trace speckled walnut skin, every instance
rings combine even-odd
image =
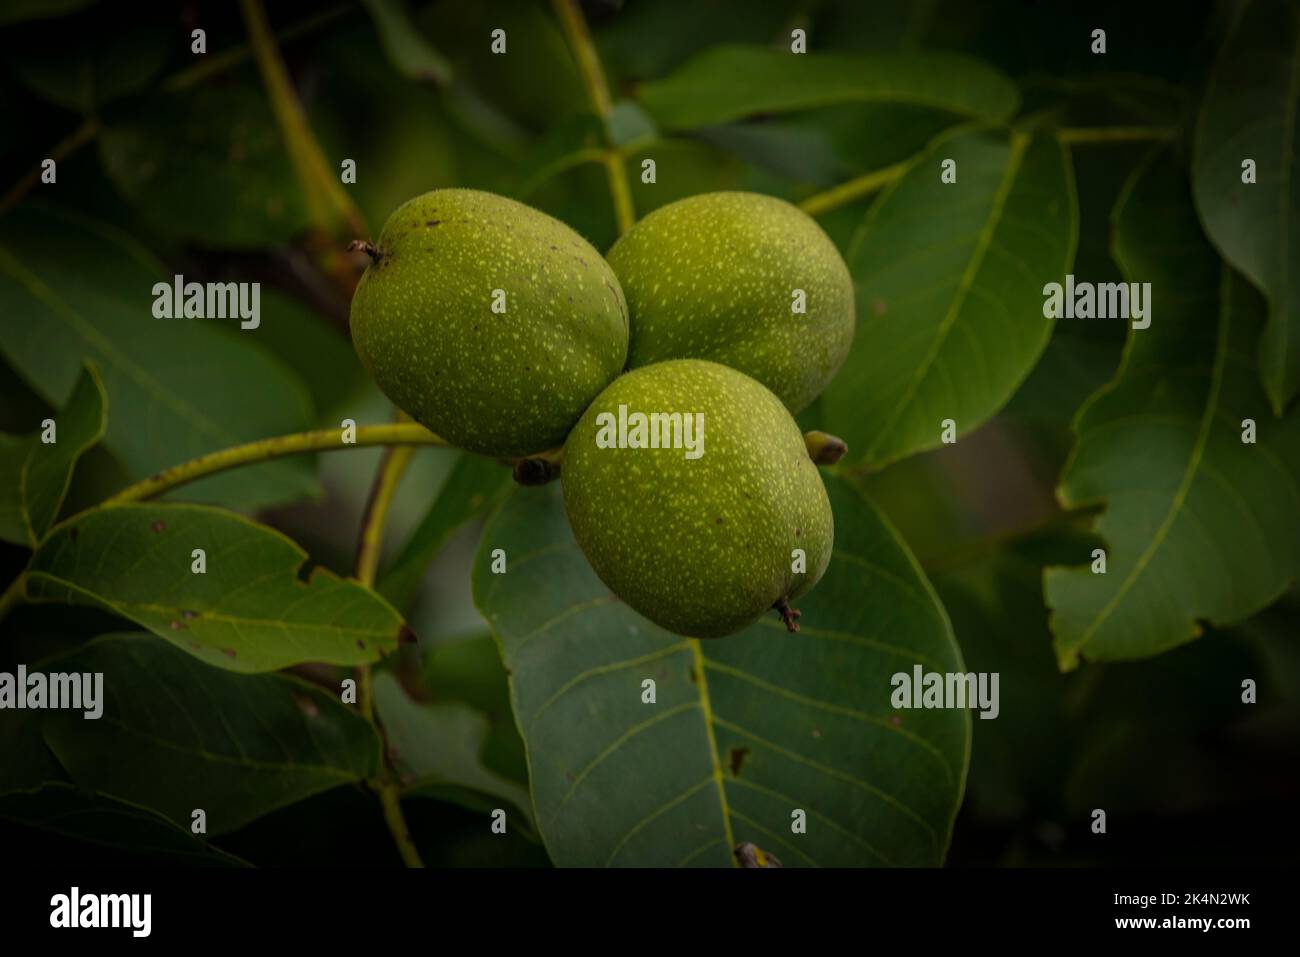
[[[600,254],[576,232],[554,218],[510,199],[475,190],[449,189],[427,193],[399,206],[386,223],[352,301],[351,332],[356,351],[377,385],[397,406],[455,446],[481,454],[511,459],[559,446],[588,404],[625,366],[629,332],[627,306],[616,277]],[[506,292],[506,313],[492,312],[492,296],[496,288]]]
[[[743,192],[718,192],[687,198],[662,207],[638,222],[607,254],[626,296],[631,316],[630,367],[635,368],[674,358],[705,358],[745,372],[775,392],[793,414],[801,410],[821,393],[847,357],[855,329],[853,284],[847,266],[829,237],[807,214],[778,198]],[[806,314],[792,313],[792,291],[801,288],[807,295]]]
[[[760,383],[728,367],[700,360],[676,360],[634,370],[615,380],[583,415],[567,441],[561,474],[566,510],[579,545],[604,583],[633,609],[670,631],[698,638],[723,637],[749,625],[781,599],[795,600],[816,585],[830,560],[833,542],[833,519],[827,493],[796,424],[780,400]],[[603,411],[615,414],[622,403],[632,412],[701,412],[704,416],[704,455],[691,461],[679,448],[602,448],[597,446],[598,417]],[[791,572],[793,549],[806,550],[806,573]]]

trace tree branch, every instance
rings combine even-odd
[[[413,450],[409,447],[388,449],[377,470],[363,519],[355,567],[355,577],[366,587],[374,586],[384,527],[399,482],[406,469]],[[386,823],[405,866],[419,868],[425,866],[412,838],[401,807],[399,790],[389,760],[386,738],[374,712],[372,674],[370,665],[360,665],[355,670],[358,708],[362,716],[374,726],[383,744],[382,764],[378,774],[369,783],[379,799]]]
[[[822,192],[806,198],[796,205],[810,216],[818,216],[854,202],[883,188],[899,178],[911,165],[911,161],[905,161],[863,175]]]

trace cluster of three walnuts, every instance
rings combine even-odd
[[[807,215],[779,199],[734,191],[696,196],[653,211],[614,245],[606,259],[568,226],[528,206],[485,192],[449,188],[422,195],[399,207],[387,221],[352,301],[351,328],[355,349],[377,385],[397,406],[456,447],[493,457],[520,458],[563,446],[562,480],[566,510],[577,541],[602,581],[629,606],[668,630],[693,637],[728,636],[775,607],[792,627],[797,614],[789,604],[814,586],[830,561],[834,523],[825,487],[792,416],[820,394],[848,354],[854,331],[853,284],[833,243]]]

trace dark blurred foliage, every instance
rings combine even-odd
[[[954,831],[951,865],[1278,862],[1281,848],[1300,846],[1294,810],[1300,791],[1300,660],[1294,641],[1300,594],[1252,619],[1155,659],[1057,672],[1040,584],[1045,564],[1085,560],[1092,541],[1080,522],[1061,515],[1052,490],[1071,443],[1071,414],[1114,371],[1124,339],[1120,326],[1078,325],[1059,332],[1038,368],[1000,416],[955,448],[915,457],[862,479],[933,577],[970,669],[1001,671],[1004,698],[998,721],[976,721],[966,801]],[[185,275],[255,278],[287,297],[282,318],[262,342],[306,381],[320,422],[384,407],[346,347],[346,299],[322,284],[295,243],[307,215],[252,60],[236,3],[185,0],[172,4],[66,3],[68,15],[0,26],[7,82],[0,86],[0,181],[7,189],[84,122],[95,123],[95,138],[59,164],[57,201],[124,229]],[[362,3],[268,3],[293,80],[327,157],[357,160],[355,199],[373,235],[398,203],[429,188],[466,184],[516,196],[564,220],[604,250],[617,232],[601,167],[564,161],[601,138],[574,62],[548,4],[521,1],[410,3],[411,22],[455,77],[441,86],[402,74]],[[699,0],[590,0],[584,5],[617,100],[718,43],[771,44],[803,25],[816,52],[956,50],[990,61],[1021,85],[1024,115],[1042,113],[1058,124],[1183,123],[1191,111],[1234,4],[1053,3],[1030,0],[810,0],[800,3]],[[638,214],[683,196],[723,188],[755,189],[795,199],[910,156],[947,124],[926,109],[879,104],[829,107],[715,127],[654,142],[662,177],[655,189],[632,181]],[[468,567],[477,527],[471,524],[433,563],[411,616],[425,645],[403,665],[429,699],[465,701],[491,718],[486,763],[519,782],[527,776],[499,662],[468,597]],[[279,811],[215,843],[258,865],[393,865],[397,861],[371,796],[347,786]],[[322,457],[323,499],[264,513],[328,567],[348,571],[361,508],[378,452]],[[406,813],[428,864],[544,866],[545,850],[525,837],[490,838],[479,814],[436,799],[410,799]],[[1109,253],[1109,211],[1122,182],[1146,146],[1103,147],[1075,158],[1081,217],[1078,271],[1100,281],[1118,275]],[[103,614],[39,606],[15,612],[0,651],[4,669],[112,627]],[[454,460],[448,452],[421,451],[395,508],[393,542],[413,529]],[[0,363],[0,430],[21,431],[47,408],[10,367]],[[126,482],[111,454],[98,450],[78,470],[69,504],[87,503]],[[861,200],[821,220],[843,248],[869,201]],[[52,840],[12,822],[0,826],[5,847]],[[1078,41],[1097,25],[1109,30],[1105,64]],[[1243,676],[1258,679],[1261,706],[1233,705]],[[484,38],[499,26],[512,38],[509,57],[493,57]],[[0,560],[7,581],[23,566],[25,551],[5,545]],[[1091,808],[1107,807],[1111,831],[1099,838],[1086,829]],[[208,57],[189,54],[189,30],[207,30]]]

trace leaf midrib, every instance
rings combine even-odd
[[[1226,270],[1221,276],[1218,327],[1216,337],[1216,352],[1210,388],[1202,411],[1197,435],[1179,484],[1164,518],[1153,534],[1152,538],[1120,585],[1118,590],[1096,615],[1071,648],[1076,651],[1085,647],[1118,606],[1143,573],[1162,545],[1180,515],[1201,466],[1217,411],[1226,364],[1229,305],[1229,292]]]
[[[705,661],[699,639],[689,639],[693,660],[692,666],[697,677],[696,686],[698,690],[712,766],[712,776],[717,790],[723,822],[725,840],[731,867],[738,867],[739,863],[731,852],[735,847],[732,823],[732,813],[727,802],[725,781],[714,729],[715,721],[707,679]]]
[[[1002,216],[1006,203],[1019,172],[1029,140],[1025,133],[1012,133],[1007,165],[985,222],[977,238],[975,248],[959,282],[948,310],[940,324],[929,352],[914,374],[912,380],[900,396],[895,406],[877,432],[876,437],[863,455],[868,461],[892,434],[898,419],[911,402],[939,355],[960,314],[984,260]]]

